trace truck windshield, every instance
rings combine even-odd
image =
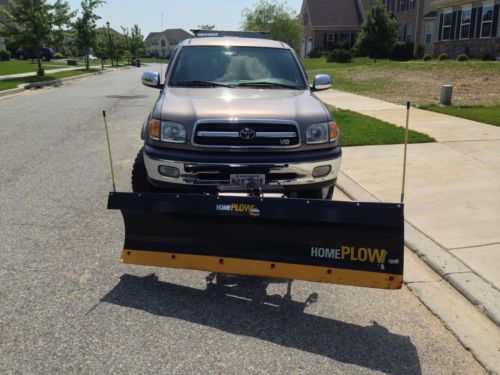
[[[221,86],[234,87],[249,87],[289,89],[305,90],[307,86],[297,62],[291,51],[286,49],[250,47],[200,46],[196,47],[185,47],[180,50],[171,75],[169,86],[182,86],[217,87]]]

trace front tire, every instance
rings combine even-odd
[[[141,148],[137,155],[133,165],[131,181],[132,187],[132,192],[145,192],[143,193],[152,192],[158,192],[158,189],[149,182],[146,168],[144,162],[143,152],[143,148]]]

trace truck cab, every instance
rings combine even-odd
[[[142,135],[144,146],[135,160],[132,177],[132,187],[135,192],[153,191],[215,193],[223,186],[279,186],[288,197],[331,199],[341,162],[340,132],[330,112],[313,92],[331,88],[331,78],[325,75],[316,75],[313,85],[309,86],[307,76],[294,50],[283,42],[261,39],[222,37],[189,39],[179,44],[173,53],[163,80],[159,72],[144,72],[142,79],[144,85],[161,90],[153,109],[143,126]]]

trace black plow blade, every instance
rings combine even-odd
[[[403,204],[347,202],[277,198],[243,197],[185,194],[131,193],[110,193],[108,208],[121,210],[125,224],[125,241],[121,261],[127,264],[201,270],[220,273],[304,280],[365,287],[392,289],[400,289],[403,281],[404,231]]]

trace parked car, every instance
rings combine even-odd
[[[38,58],[35,56],[33,56],[33,52],[29,50],[26,50],[22,48],[20,48],[16,51],[15,56],[16,58],[21,60]],[[43,47],[40,52],[40,58],[45,61],[49,61],[54,58],[54,50],[50,48],[46,47]]]
[[[312,92],[331,88],[331,78],[327,75],[316,75],[313,87],[309,86],[306,74],[294,50],[282,42],[259,39],[219,37],[190,39],[179,44],[174,51],[165,75],[165,84],[158,72],[145,72],[142,78],[143,85],[162,90],[142,129],[144,144],[135,161],[132,174],[132,188],[138,192],[159,191],[212,193],[222,185],[256,186],[273,185],[283,189],[285,194],[292,197],[331,199],[341,162],[340,132],[330,112]]]

